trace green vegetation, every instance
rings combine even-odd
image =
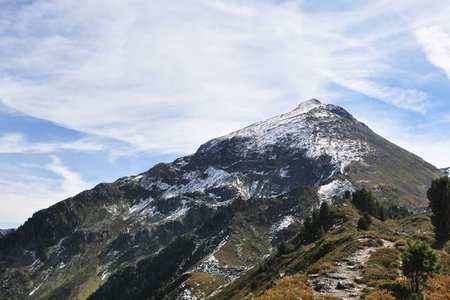
[[[387,219],[400,219],[405,217],[410,214],[407,208],[400,206],[395,205],[391,205],[388,207],[376,200],[374,194],[369,190],[364,189],[357,190],[352,194],[346,192],[343,197],[343,200],[350,199],[352,203],[363,215],[358,219],[357,226],[358,230],[367,231],[370,227],[372,223],[371,215],[372,216],[384,222]]]
[[[368,213],[364,213],[363,217],[362,217],[358,220],[357,227],[360,230],[368,230],[372,222],[370,215]]]
[[[412,293],[421,293],[421,285],[425,284],[429,276],[436,272],[440,269],[439,256],[431,248],[429,244],[423,241],[418,241],[413,245],[408,242],[406,250],[402,255],[402,269],[403,273],[410,281],[410,289]]]
[[[362,273],[363,281],[367,284],[378,287],[389,283],[390,282],[395,282],[398,276],[398,272],[400,256],[400,252],[395,248],[379,248],[370,256],[367,265],[364,269]]]
[[[432,228],[427,214],[409,215],[403,219],[389,219],[384,222],[358,210],[347,199],[322,209],[331,218],[331,222],[319,237],[317,228],[320,224],[320,210],[313,211],[311,215],[305,223],[303,228],[297,236],[279,246],[277,251],[250,271],[217,294],[213,299],[262,299],[266,300],[297,299],[334,299],[330,296],[315,292],[309,278],[326,278],[337,271],[337,266],[348,259],[350,255],[365,247],[370,243],[374,243],[375,251],[371,251],[364,268],[360,269],[360,277],[356,280],[367,287],[363,291],[361,296],[368,300],[390,299],[409,299],[415,294],[410,290],[411,282],[401,275],[401,253],[408,247],[404,235],[421,244],[420,239],[424,237],[432,237]],[[420,278],[421,292],[425,298],[435,300],[447,299],[450,292],[450,255],[442,250],[433,250],[429,249],[441,257],[443,268],[441,273],[426,273],[431,275],[426,282]],[[370,230],[364,231],[356,230],[356,224],[360,218],[366,222],[370,218],[371,223]],[[380,242],[384,240],[387,244]]]
[[[446,241],[450,239],[450,178],[446,176],[433,180],[432,184],[427,193],[427,196],[429,200],[429,205],[432,211],[431,221],[434,227],[435,236],[438,241]]]
[[[391,205],[387,207],[375,199],[375,198],[372,192],[364,188],[354,192],[352,195],[352,202],[354,206],[362,212],[366,213],[379,219],[385,221],[387,218],[396,219],[404,218],[410,214],[407,208],[402,206],[395,205]]]
[[[320,207],[319,211],[313,210],[311,217],[308,217],[305,219],[303,228],[299,236],[303,238],[304,242],[309,242],[317,239],[321,237],[324,233],[326,231],[332,226],[333,220],[333,216],[331,212],[327,203],[323,202]]]
[[[381,213],[383,210],[381,206],[375,199],[372,192],[364,188],[354,192],[352,196],[352,202],[356,208],[365,213],[378,217]]]

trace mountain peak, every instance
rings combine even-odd
[[[318,100],[313,98],[313,99],[308,100],[301,103],[298,106],[295,110],[297,112],[302,113],[306,113],[316,108],[327,106]]]
[[[345,168],[353,162],[362,161],[364,156],[371,151],[371,147],[365,140],[359,139],[352,135],[352,128],[361,126],[351,114],[341,107],[330,104],[325,104],[316,99],[312,99],[301,103],[296,109],[290,112],[276,116],[267,120],[255,123],[232,133],[212,140],[202,145],[198,150],[196,154],[201,156],[205,154],[217,156],[221,153],[234,153],[235,161],[244,161],[253,160],[257,157],[264,156],[274,156],[274,149],[283,149],[287,153],[301,153],[302,159],[316,160],[322,157],[329,157],[331,165],[330,169],[333,174],[339,171],[344,174]],[[216,161],[215,165],[220,164]]]
[[[327,104],[323,103],[317,99],[314,98],[303,102],[298,105],[290,114],[294,113],[296,115],[308,114],[312,111],[320,111],[325,110],[329,113],[351,120],[356,120],[350,113],[343,108],[339,106],[331,104]],[[326,117],[330,116],[327,113],[323,114],[318,114]]]

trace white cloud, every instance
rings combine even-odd
[[[382,100],[398,107],[402,107],[417,112],[424,114],[427,110],[429,96],[425,93],[414,89],[410,89],[394,88],[378,84],[378,83],[365,80],[355,79],[350,79],[348,80],[337,80],[335,81],[348,88],[359,92],[373,98]]]
[[[19,225],[29,217],[36,211],[47,207],[62,199],[72,196],[92,186],[85,182],[80,175],[66,167],[58,157],[52,157],[52,161],[48,164],[41,166],[22,166],[19,173],[16,166],[12,167],[2,163],[2,170],[0,173],[0,193],[2,196],[0,200],[0,205],[2,208],[0,211],[0,228],[15,227]],[[38,168],[46,170],[52,173],[55,177],[46,177],[33,175],[33,168]]]
[[[83,181],[80,175],[72,171],[68,168],[62,164],[61,160],[58,157],[54,156],[52,158],[52,162],[46,165],[45,168],[50,171],[58,175],[60,179],[61,198],[72,196],[90,187],[88,184]]]
[[[423,27],[419,28],[414,32],[418,43],[422,46],[428,60],[434,65],[443,70],[446,74],[449,79],[450,77],[450,34],[438,26],[432,26],[428,27]]]
[[[0,38],[0,54],[9,59],[0,61],[0,96],[7,105],[27,114],[55,122],[86,133],[120,140],[130,144],[134,149],[178,153],[189,153],[206,140],[239,128],[249,123],[295,107],[298,102],[313,97],[331,101],[339,96],[338,91],[328,89],[332,82],[400,107],[421,112],[426,111],[428,98],[424,92],[401,86],[388,86],[374,78],[391,74],[395,76],[406,72],[392,65],[388,58],[395,50],[414,47],[408,40],[409,31],[405,19],[397,17],[397,13],[408,14],[410,9],[384,1],[359,5],[346,12],[313,12],[303,9],[299,2],[272,3],[268,1],[189,1],[170,5],[165,1],[140,1],[109,2],[87,1],[36,1],[2,21],[0,31],[9,32]]]
[[[23,153],[48,153],[69,150],[84,152],[104,151],[107,149],[105,145],[94,140],[85,138],[70,142],[29,142],[22,133],[8,133],[0,136],[0,154]]]

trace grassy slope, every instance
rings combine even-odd
[[[383,201],[392,204],[398,204],[405,205],[409,207],[419,207],[427,205],[426,196],[426,192],[430,184],[432,179],[441,175],[438,169],[417,156],[395,145],[381,137],[380,137],[372,143],[378,147],[367,157],[363,163],[357,162],[350,167],[348,174],[349,179],[360,188],[365,187],[374,191],[378,198]]]
[[[367,299],[401,299],[406,284],[399,268],[399,255],[408,240],[424,239],[432,243],[434,242],[429,219],[425,214],[415,215],[402,220],[390,220],[386,222],[382,222],[375,219],[369,231],[363,232],[356,230],[356,223],[360,214],[348,203],[343,203],[333,206],[333,210],[344,223],[337,228],[333,229],[317,242],[307,245],[295,244],[294,239],[287,245],[291,252],[284,254],[276,253],[229,286],[213,299],[261,299],[265,300],[288,299],[312,299],[313,292],[307,284],[307,274],[330,272],[334,267],[336,262],[346,257],[359,247],[357,239],[364,237],[381,238],[396,243],[394,248],[382,248],[371,254],[366,267],[362,272],[362,281],[369,286],[364,292]],[[431,299],[446,299],[450,293],[450,247],[449,243],[438,251],[441,257],[444,267],[440,274],[429,280],[429,289],[424,292]],[[328,297],[322,296],[313,299],[333,299],[332,295]]]

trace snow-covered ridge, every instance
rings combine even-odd
[[[439,170],[445,175],[449,177],[450,177],[450,167],[446,168],[443,168]]]
[[[311,100],[306,101],[299,104],[297,108],[293,110],[298,114],[304,114],[309,112],[314,109],[319,108],[327,106],[319,101],[320,100],[315,99],[311,99]]]
[[[343,118],[354,118],[340,107],[332,105],[326,105],[315,99],[313,99],[302,103],[292,111],[261,122],[256,123],[238,131],[211,141],[200,148],[199,152],[207,152],[224,141],[238,138],[242,140],[239,151],[243,155],[256,152],[261,153],[274,146],[282,146],[286,149],[305,151],[307,157],[316,159],[324,155],[330,156],[333,164],[343,173],[346,166],[355,161],[362,161],[365,154],[371,150],[369,145],[365,142],[353,139],[350,135],[346,135],[336,122]]]

